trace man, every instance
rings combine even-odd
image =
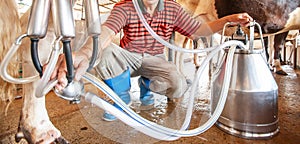
[[[164,46],[152,37],[143,25],[139,18],[131,0],[125,0],[116,4],[107,20],[102,26],[102,32],[100,36],[101,46],[101,59],[99,63],[96,67],[97,72],[107,85],[114,90],[119,97],[127,104],[131,101],[129,93],[130,87],[130,76],[141,76],[139,80],[139,85],[141,90],[140,94],[140,98],[142,105],[154,105],[153,95],[149,92],[151,91],[165,95],[171,99],[180,98],[187,88],[186,80],[184,76],[176,69],[175,65],[165,60],[164,55]],[[173,30],[193,39],[195,39],[201,36],[207,36],[212,34],[221,30],[226,22],[231,22],[245,26],[253,19],[249,15],[245,13],[230,15],[209,23],[202,23],[197,21],[187,14],[179,4],[170,0],[138,0],[139,5],[147,22],[151,27],[160,37],[166,41],[170,40]],[[76,70],[75,80],[79,80],[88,67],[88,60],[92,54],[92,46],[85,46],[74,54],[74,66]],[[66,68],[63,56],[60,56],[56,69],[51,78],[58,77],[59,82],[56,86],[57,89],[62,89],[67,85],[66,74]],[[120,42],[120,47],[115,45],[111,44],[113,37],[122,30],[124,35]],[[117,119],[106,111],[103,116],[104,120],[111,121]]]

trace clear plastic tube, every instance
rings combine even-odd
[[[37,86],[36,93],[36,97],[41,97],[47,94],[51,89],[50,89],[46,87],[50,87],[46,85],[48,85],[52,86],[53,84],[53,82],[49,84],[48,82],[50,79],[50,77],[53,72],[58,59],[60,53],[59,44],[59,43],[62,38],[62,36],[58,37],[57,38],[52,45],[53,49],[47,68],[44,72],[44,73],[41,79],[39,79]]]
[[[144,26],[151,35],[158,41],[169,48],[175,50],[188,53],[196,53],[212,51],[212,50],[215,51],[211,53],[202,64],[199,70],[198,71],[193,84],[191,92],[192,92],[191,96],[189,100],[189,105],[185,120],[183,125],[181,129],[182,130],[188,127],[189,125],[192,113],[193,105],[194,92],[196,88],[196,85],[200,78],[199,78],[202,73],[204,69],[204,68],[212,57],[214,55],[220,50],[222,46],[219,47],[219,49],[215,48],[207,48],[203,50],[189,50],[178,47],[173,45],[168,42],[165,41],[158,36],[152,29],[148,24],[143,16],[140,8],[139,7],[137,0],[132,0],[136,11],[137,11],[138,15]],[[209,123],[209,121],[202,126],[205,127],[211,127],[208,125],[212,125],[217,120],[221,113],[223,109],[226,99],[225,97],[224,102],[220,101],[219,102],[221,106],[223,105],[222,109],[217,109],[214,113],[211,119],[212,119],[213,123]],[[222,88],[221,97],[224,97],[225,92],[227,97],[228,90],[226,91],[223,91],[227,88],[226,87],[230,88],[229,87],[230,76],[224,78],[225,82]],[[237,41],[230,41],[233,43],[230,45],[235,45],[233,44],[239,45],[244,48],[245,48],[244,44],[241,43]],[[231,55],[233,56],[234,51],[235,47],[231,49],[234,49]],[[231,71],[231,67],[226,67],[230,69],[228,70]],[[218,108],[220,107],[218,103]],[[229,57],[228,60],[230,60]],[[216,115],[219,114],[219,116]],[[218,116],[216,117],[213,116]]]
[[[217,120],[221,114],[225,104],[229,87],[229,83],[231,76],[231,67],[233,59],[233,55],[235,50],[235,45],[233,45],[228,54],[226,68],[224,83],[219,101],[215,111],[207,122],[201,126],[195,129],[189,130],[183,130],[187,128],[185,125],[188,125],[189,122],[187,121],[180,130],[177,130],[165,127],[149,121],[145,119],[137,114],[132,110],[105,84],[100,80],[90,74],[87,73],[82,77],[94,85],[102,91],[108,96],[117,104],[133,119],[135,119],[134,123],[138,124],[142,124],[150,131],[141,131],[149,136],[153,136],[152,132],[155,133],[160,133],[154,137],[163,140],[174,140],[180,137],[185,137],[198,135],[204,132],[210,128]],[[243,47],[245,46],[242,43],[237,41],[230,41],[225,43],[218,48],[219,49],[235,44],[237,44]],[[202,73],[204,68],[200,68],[202,69],[197,72],[196,80],[198,80]],[[111,111],[108,109],[104,109],[111,112],[116,115],[120,119],[124,119],[120,115],[119,117],[117,112]],[[212,57],[218,50],[217,49],[209,56]],[[192,92],[196,87],[195,83],[192,87]],[[211,59],[207,58],[204,63],[207,63]],[[86,100],[93,103],[90,98],[86,98]],[[187,116],[189,119],[191,115]],[[194,99],[190,99],[190,103],[191,101]]]
[[[85,98],[85,100],[105,110],[114,115],[123,122],[128,125],[132,127],[145,134],[157,139],[162,139],[175,140],[179,138],[179,137],[170,136],[153,130],[151,129],[152,125],[150,124],[141,123],[134,119],[129,115],[121,111],[109,103],[102,99],[97,96],[97,95],[88,92],[82,96],[86,97]]]
[[[230,41],[226,43],[225,42],[223,46],[218,47],[209,53],[202,63],[198,70],[197,69],[196,76],[194,78],[193,82],[194,82],[191,87],[191,93],[189,99],[189,103],[188,105],[186,117],[182,127],[187,127],[189,125],[192,114],[193,108],[194,99],[197,86],[197,85],[201,79],[201,76],[203,76],[203,73],[206,67],[209,63],[209,62],[213,57],[214,56],[221,50],[225,47],[238,43],[240,42],[238,41]],[[230,82],[225,80],[227,79],[224,79],[225,83],[229,83]],[[242,44],[241,42],[240,44]],[[233,49],[235,49],[234,47]],[[223,110],[222,108],[221,110]],[[227,94],[226,95],[227,97]]]
[[[167,47],[174,50],[187,53],[197,53],[208,52],[214,49],[214,48],[197,49],[192,49],[194,50],[188,49],[184,49],[184,48],[173,45],[168,42],[164,40],[154,32],[152,28],[150,27],[145,18],[144,18],[138,3],[137,0],[132,0],[133,2],[133,4],[138,15],[143,24],[147,30],[151,35],[153,37],[162,44]]]
[[[124,122],[129,125],[152,137],[163,140],[175,140],[183,136],[185,137],[190,136],[194,136],[200,134],[204,132],[212,126],[217,120],[221,113],[225,103],[228,90],[231,70],[226,70],[225,76],[225,80],[222,91],[220,99],[218,104],[216,110],[210,119],[202,126],[192,130],[185,130],[189,124],[189,120],[186,118],[185,123],[181,129],[182,130],[177,130],[164,127],[157,124],[149,121],[143,118],[137,114],[126,105],[115,93],[100,80],[88,73],[83,77],[91,83],[99,88],[111,98],[119,105],[128,113],[128,115],[115,108],[111,105],[107,103],[108,106],[101,107],[103,100],[97,97],[85,96],[88,101],[99,106],[110,112],[115,115]],[[242,42],[236,41],[228,41],[213,51],[209,55],[205,60],[197,72],[197,77],[196,75],[195,80],[199,80],[205,66],[214,54],[220,50],[231,45],[236,44],[243,46]],[[50,66],[46,73],[46,77],[42,80],[47,82],[47,73],[51,74],[51,65],[55,65],[57,59],[54,57],[50,59],[52,61]],[[231,68],[229,67],[232,63],[232,57],[234,49],[228,53],[228,62],[226,68]],[[189,115],[185,116],[190,119],[192,107],[189,107]],[[192,96],[196,87],[195,82],[192,86]],[[193,102],[193,95],[190,99],[190,102]],[[58,51],[56,47],[55,53],[57,54]],[[42,89],[46,88],[46,86],[42,86]],[[45,85],[46,83],[42,84]]]
[[[4,80],[11,83],[18,84],[23,84],[35,81],[39,79],[39,75],[31,76],[32,77],[20,78],[15,78],[10,75],[7,71],[7,67],[11,59],[16,52],[19,48],[20,44],[21,46],[22,39],[28,36],[27,34],[23,34],[17,38],[15,42],[4,57],[1,63],[0,68],[0,74],[3,79]]]
[[[117,95],[102,82],[96,78],[89,75],[85,75],[84,78],[96,86],[100,89],[106,94],[126,112],[131,118],[135,119],[134,123],[141,123],[147,127],[147,131],[141,131],[150,136],[159,131],[159,135],[154,134],[155,138],[163,140],[174,140],[180,137],[185,136],[194,136],[204,132],[212,126],[217,120],[221,114],[225,104],[229,87],[229,83],[231,76],[231,67],[234,53],[235,49],[235,45],[238,45],[245,48],[244,44],[238,41],[232,41],[226,42],[220,46],[199,51],[200,50],[189,50],[177,47],[161,39],[150,27],[146,22],[142,15],[140,10],[137,6],[137,1],[133,0],[135,7],[138,12],[139,16],[146,28],[155,39],[162,43],[166,46],[172,49],[189,53],[195,53],[212,51],[205,60],[197,72],[194,82],[192,86],[192,95],[189,100],[189,105],[187,114],[183,125],[180,130],[176,130],[164,127],[148,121],[137,114],[126,105]],[[227,59],[228,63],[227,63],[224,81],[225,81],[222,87],[221,95],[216,109],[211,118],[203,125],[195,129],[191,130],[185,130],[189,125],[192,113],[193,106],[194,92],[196,88],[196,84],[199,80],[201,75],[209,61],[218,51],[224,48],[234,45],[229,51]],[[114,110],[110,112],[114,115]],[[120,115],[119,119],[123,119]],[[92,102],[89,98],[88,101]]]
[[[51,89],[57,82],[57,80],[49,82],[48,84],[48,82],[52,73],[54,69],[60,52],[59,47],[59,42],[61,39],[61,37],[58,37],[55,41],[53,45],[53,51],[51,56],[49,62],[48,66],[43,75],[41,79],[40,78],[38,74],[37,75],[25,78],[15,78],[11,76],[11,75],[7,73],[7,67],[9,63],[9,62],[18,49],[21,43],[23,38],[27,37],[27,33],[17,38],[16,42],[14,43],[8,52],[4,57],[2,63],[1,61],[0,70],[0,74],[3,79],[4,80],[11,83],[18,84],[24,84],[39,80],[38,88],[36,90],[36,96],[39,97],[43,96],[48,93]]]
[[[172,49],[188,53],[196,53],[207,52],[212,51],[204,61],[198,71],[194,80],[191,91],[192,95],[189,100],[190,106],[187,113],[184,123],[180,130],[173,129],[165,127],[149,121],[137,114],[124,103],[109,87],[100,80],[88,73],[87,73],[82,77],[94,85],[106,94],[127,113],[122,112],[100,98],[90,93],[85,94],[84,96],[86,100],[108,111],[116,116],[125,123],[137,129],[143,133],[155,138],[162,140],[175,140],[181,137],[185,137],[198,135],[204,132],[210,128],[217,120],[221,114],[226,101],[231,75],[231,67],[233,59],[233,55],[235,50],[235,46],[238,45],[241,47],[245,47],[242,42],[236,41],[229,41],[217,47],[208,48],[203,50],[189,50],[174,46],[167,42],[161,39],[148,25],[148,28],[153,37],[155,38],[166,46]],[[228,53],[225,76],[219,101],[215,111],[207,122],[197,128],[190,130],[186,130],[189,125],[192,113],[194,95],[196,87],[196,84],[199,80],[203,72],[205,67],[209,61],[216,53],[224,48],[232,46]],[[50,63],[45,75],[47,75],[41,79],[41,90],[38,95],[43,95],[47,86],[46,85],[49,79],[49,74],[51,74],[55,65],[57,58],[53,56],[50,61]],[[137,1],[133,0],[136,8],[140,11],[136,6]],[[55,54],[56,56],[57,52],[56,50]],[[141,14],[141,12],[138,13]]]

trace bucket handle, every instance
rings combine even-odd
[[[256,27],[258,28],[261,41],[262,48],[264,51],[265,44],[264,46],[263,36],[262,32],[261,27],[257,22],[253,21],[251,21],[250,24],[250,30],[249,43],[249,47],[250,53],[253,53],[254,47],[254,26],[258,26]],[[224,26],[222,32],[220,43],[223,43],[223,41],[225,33],[225,29],[229,26],[234,25],[230,22],[226,22]]]

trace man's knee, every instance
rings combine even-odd
[[[170,82],[169,95],[168,97],[172,99],[174,98],[174,99],[182,97],[182,96],[186,90],[187,88],[187,83],[185,77],[178,72],[177,71],[175,72],[171,72],[169,76],[170,76]]]
[[[110,59],[115,55],[121,52],[117,52],[119,51],[118,48],[115,47],[111,45],[106,48],[102,50],[102,55],[101,59],[109,59],[110,57]]]

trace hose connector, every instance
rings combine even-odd
[[[62,90],[60,90],[54,89],[55,94],[60,97],[66,100],[68,100],[72,103],[80,103],[80,98],[81,96],[84,92],[84,85],[82,81],[71,81],[73,82],[69,83],[67,87],[66,87]]]

